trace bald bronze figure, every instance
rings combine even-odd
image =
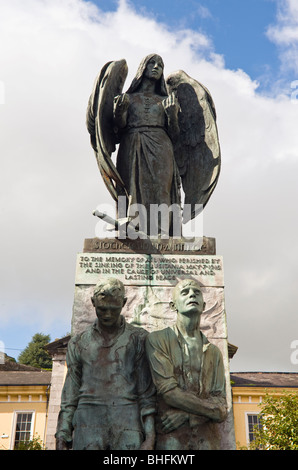
[[[189,279],[178,283],[173,292],[172,308],[176,310],[177,316],[175,325],[149,334],[146,341],[146,348],[153,378],[158,393],[157,438],[156,450],[209,450],[218,449],[220,444],[220,438],[216,424],[225,420],[227,413],[224,366],[221,353],[217,346],[209,342],[200,329],[200,320],[205,304],[200,286],[196,281]]]

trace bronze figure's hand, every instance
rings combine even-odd
[[[68,443],[62,439],[61,438],[57,438],[56,441],[56,450],[70,450],[71,445],[72,444]]]

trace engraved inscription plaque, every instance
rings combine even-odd
[[[120,253],[114,254],[100,253],[82,253],[77,255],[76,280],[76,284],[95,285],[100,278],[107,277],[118,277],[125,285],[148,286],[175,286],[178,280],[192,277],[199,281],[202,286],[211,287],[222,287],[224,283],[222,256],[200,255],[193,255],[189,256],[181,255],[158,255],[126,254]]]

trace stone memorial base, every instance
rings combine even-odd
[[[201,329],[210,342],[216,344],[222,352],[226,374],[227,398],[229,411],[227,420],[223,423],[219,424],[222,441],[221,448],[225,450],[235,449],[234,424],[233,418],[228,351],[228,341],[224,294],[224,274],[222,257],[216,254],[215,239],[205,237],[194,243],[190,243],[184,240],[150,240],[89,239],[85,240],[83,252],[77,255],[74,301],[71,334],[74,335],[82,331],[96,319],[95,313],[91,301],[94,286],[101,278],[116,277],[122,281],[126,290],[127,302],[122,312],[128,322],[141,326],[150,332],[156,330],[162,329],[175,323],[176,315],[170,308],[169,303],[172,297],[172,290],[179,280],[190,278],[196,279],[202,287],[203,294],[206,307],[201,319]]]

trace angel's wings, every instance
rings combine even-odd
[[[178,166],[180,175],[182,182],[182,187],[185,194],[185,204],[191,204],[191,219],[197,215],[195,208],[196,203],[205,207],[214,190],[219,177],[221,162],[220,148],[216,122],[216,114],[214,104],[208,89],[181,70],[171,74],[167,77],[166,82],[169,94],[174,92],[180,105],[179,120],[180,134],[177,140],[174,144],[174,150],[176,162]],[[184,219],[184,224],[188,221]]]
[[[113,103],[115,96],[121,94],[127,75],[128,69],[126,61],[122,60],[109,62],[104,66],[95,81],[94,87],[88,103],[86,119],[87,128],[90,135],[91,144],[94,149],[99,169],[103,179],[112,197],[117,201],[119,188],[125,192],[125,188],[124,183],[115,166],[111,158],[111,154],[116,150],[116,135],[113,124]]]
[[[205,206],[214,190],[220,173],[221,159],[219,142],[217,130],[215,108],[209,91],[201,84],[181,70],[170,75],[166,81],[169,94],[174,92],[180,104],[179,121],[180,135],[174,143],[174,151],[185,195],[185,204],[191,204],[191,219],[196,216],[196,204]],[[112,153],[116,150],[117,136],[113,122],[113,108],[114,98],[122,93],[124,83],[128,73],[127,61],[123,60],[109,62],[104,66],[96,79],[92,93],[89,99],[87,110],[86,123],[101,175],[112,197],[117,201],[119,194],[126,194],[126,189],[124,183],[111,158]],[[184,213],[184,222],[187,222]]]

